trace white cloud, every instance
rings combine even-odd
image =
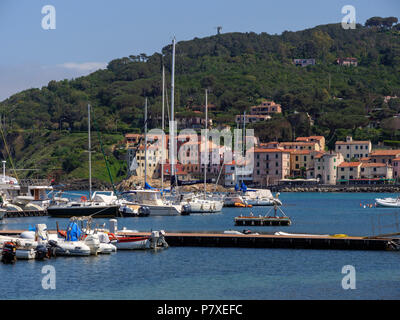
[[[72,62],[68,62],[57,66],[68,69],[73,69],[79,71],[94,71],[100,69],[105,69],[107,65],[107,63],[103,62],[88,62],[80,63]]]

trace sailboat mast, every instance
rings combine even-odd
[[[91,112],[90,108],[91,108],[90,104],[88,104],[88,145],[89,163],[89,200],[93,199],[92,198],[92,181],[91,164],[91,123],[90,116]]]
[[[170,163],[171,173],[170,171],[171,177],[175,174],[175,164],[174,166],[175,158],[175,135],[174,114],[174,99],[175,77],[175,49],[176,41],[175,36],[172,42],[172,58],[171,91],[171,111],[170,124],[171,122],[170,129]]]
[[[161,187],[162,191],[164,189],[163,185],[164,179],[164,160],[165,162],[164,155],[164,139],[165,121],[165,117],[164,113],[165,105],[165,68],[163,63],[162,70],[162,146],[161,153],[162,151],[161,158]]]
[[[145,99],[145,115],[144,119],[145,123],[145,163],[144,170],[145,168],[144,177],[144,186],[146,186],[147,178],[147,96]]]
[[[206,197],[206,182],[207,170],[206,166],[208,163],[208,118],[208,92],[206,88],[205,90],[205,144],[204,163],[204,200]]]

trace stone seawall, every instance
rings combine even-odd
[[[271,192],[347,192],[354,193],[358,192],[381,193],[400,193],[400,185],[375,185],[371,186],[371,185],[366,186],[360,185],[347,185],[329,186],[325,186],[321,185],[317,186],[270,186]]]

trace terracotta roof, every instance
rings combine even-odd
[[[400,150],[396,149],[398,150],[376,150],[370,153],[370,157],[375,156],[396,156],[400,154]]]
[[[302,142],[296,141],[298,142],[284,142],[280,143],[281,145],[288,146],[309,146],[314,145],[317,143],[315,142]]]
[[[310,150],[294,150],[289,152],[292,154],[297,155],[308,155],[312,153],[314,151]]]
[[[337,167],[357,167],[362,164],[360,163],[362,162],[343,162]]]
[[[275,148],[268,149],[262,148],[255,148],[254,151],[254,153],[271,153],[275,152],[284,153],[290,153],[290,150],[279,149]],[[251,151],[252,151],[252,149],[248,150]]]
[[[400,161],[400,157],[398,157],[392,160],[393,161],[397,161],[395,162]]]
[[[362,163],[361,167],[386,167],[386,164],[382,163]]]

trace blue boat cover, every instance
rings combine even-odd
[[[241,189],[244,193],[245,192],[247,191],[247,187],[244,183],[243,181],[241,185]]]
[[[237,183],[235,186],[235,191],[239,191],[240,189],[239,185]]]
[[[144,188],[144,189],[148,190],[157,189],[155,188],[154,188],[151,186],[146,182]]]
[[[69,241],[77,241],[79,240],[82,233],[79,227],[76,222],[70,222],[70,223],[67,228],[67,235],[66,240]]]

